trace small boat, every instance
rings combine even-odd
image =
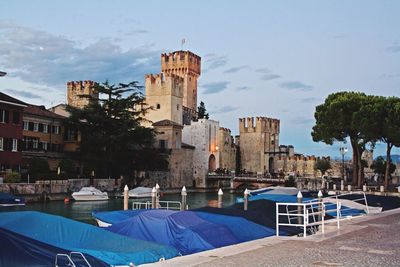
[[[145,187],[136,187],[136,188],[129,190],[129,197],[134,198],[147,198],[151,197],[152,189],[153,188]]]
[[[20,206],[25,205],[25,199],[22,197],[17,197],[13,195],[6,193],[0,192],[0,206]]]
[[[109,199],[108,196],[107,192],[102,192],[99,190],[93,187],[82,187],[80,191],[78,192],[74,192],[72,195],[73,199],[77,201],[90,201],[107,200]]]

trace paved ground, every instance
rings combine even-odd
[[[278,266],[400,266],[400,210],[394,210],[378,215],[374,215],[344,222],[339,231],[334,227],[329,227],[326,234],[309,237],[306,242],[301,238],[288,238],[272,237],[213,250],[178,258],[151,265],[156,266]]]

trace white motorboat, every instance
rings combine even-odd
[[[129,190],[129,197],[134,198],[151,198],[152,188],[146,187],[136,187],[136,188]]]
[[[82,187],[80,191],[76,192],[73,193],[72,196],[76,201],[90,201],[107,200],[109,199],[108,196],[107,192],[103,192],[93,187]]]

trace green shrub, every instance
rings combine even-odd
[[[16,172],[9,172],[7,173],[6,173],[4,181],[6,183],[19,183],[21,181],[21,177],[20,173]]]

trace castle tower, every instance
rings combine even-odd
[[[99,98],[99,94],[93,87],[96,83],[92,81],[71,81],[67,83],[67,104],[78,108],[83,108],[88,105],[91,99],[97,99]],[[87,96],[89,97],[84,97]]]
[[[252,117],[248,118],[239,118],[240,144],[240,148],[242,168],[252,172],[271,173],[277,170],[274,165],[275,159],[280,154],[279,143],[280,121],[276,119],[264,117]]]
[[[197,80],[201,73],[201,58],[193,53],[189,51],[177,51],[167,54],[161,54],[161,71],[166,74],[174,74],[178,76],[183,78],[183,106],[195,112],[197,108]]]
[[[169,120],[182,125],[183,99],[183,78],[176,75],[167,73],[165,74],[161,73],[155,75],[151,74],[145,76],[146,104],[147,104],[154,109],[147,111],[146,118],[149,122],[145,122],[145,126],[151,126],[151,124],[164,120]]]

